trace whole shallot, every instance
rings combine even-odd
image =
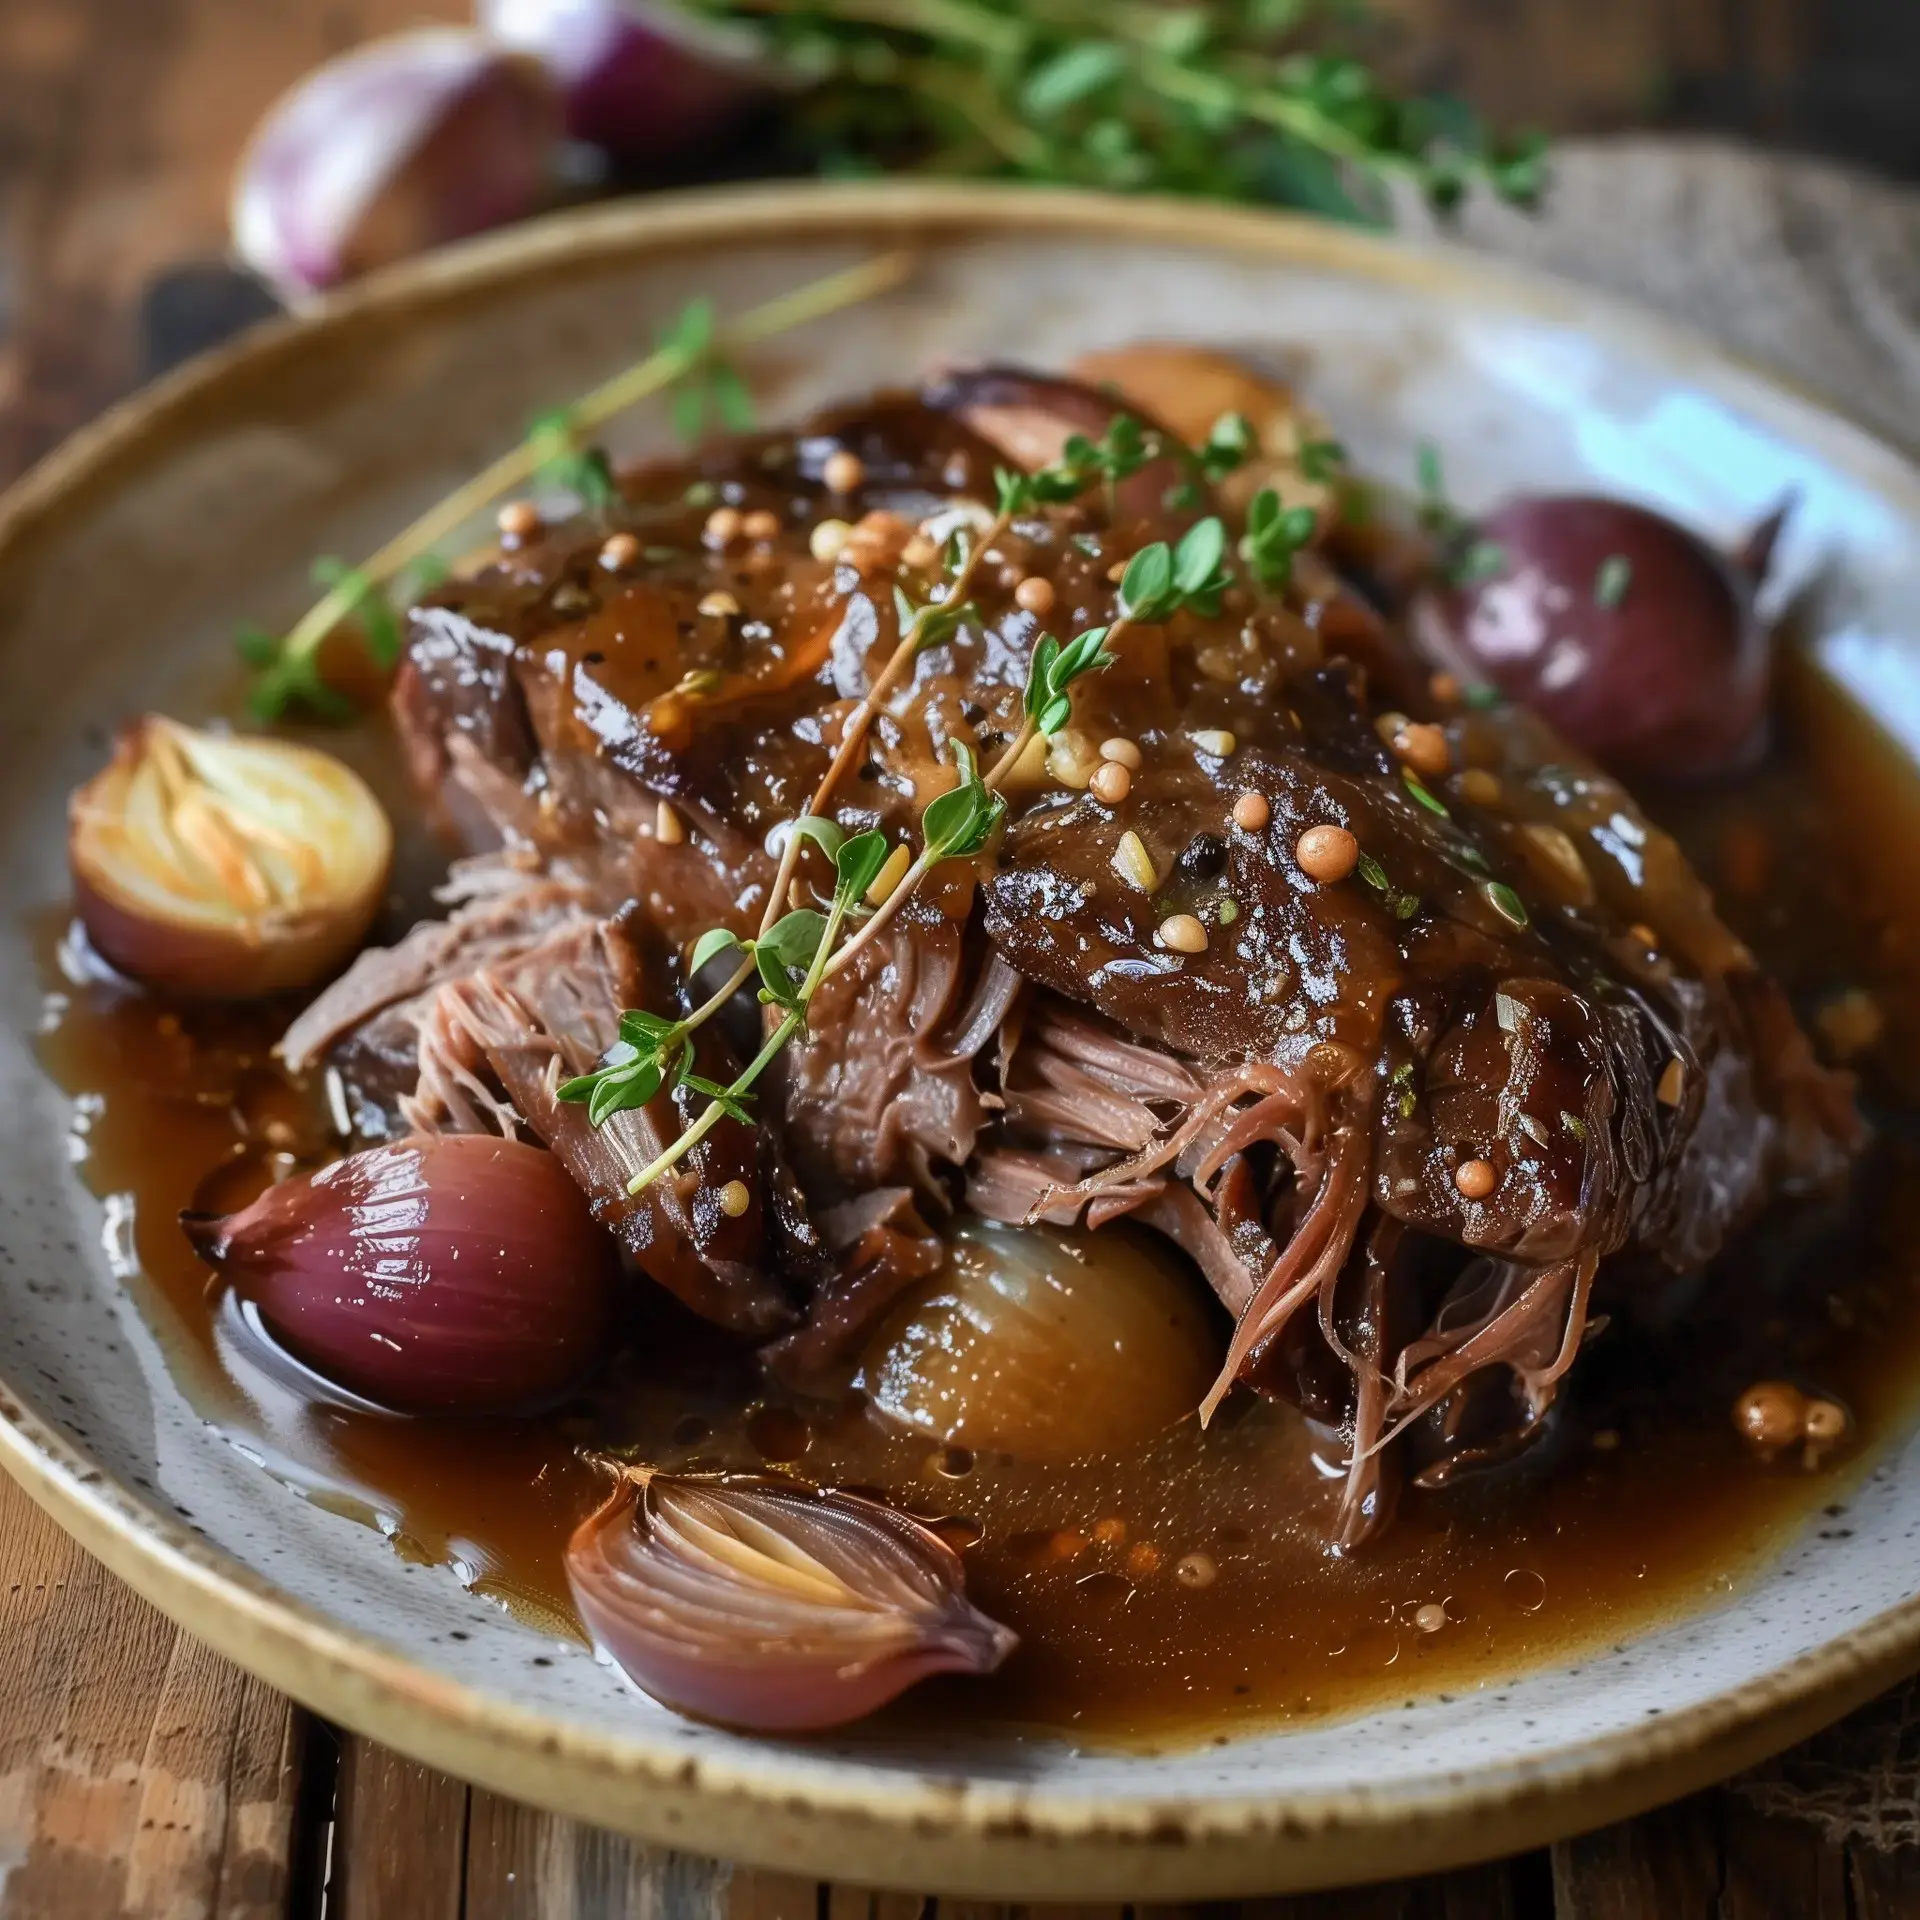
[[[285,296],[297,298],[437,244],[480,232],[535,211],[550,193],[561,132],[560,106],[553,84],[540,64],[470,29],[422,28],[371,41],[315,69],[271,107],[238,163],[231,205],[231,231],[239,257]]]
[[[294,1356],[348,1391],[396,1410],[420,1413],[511,1412],[549,1399],[578,1382],[599,1360],[611,1328],[619,1271],[612,1241],[593,1219],[581,1192],[552,1153],[520,1142],[471,1134],[412,1138],[370,1149],[270,1188],[248,1207],[224,1218],[184,1215],[182,1224],[196,1247]]]

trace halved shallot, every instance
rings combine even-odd
[[[368,1150],[269,1188],[247,1208],[224,1218],[184,1214],[182,1224],[194,1245],[294,1356],[339,1386],[389,1408],[416,1413],[475,1413],[517,1410],[548,1399],[579,1381],[600,1358],[612,1327],[619,1272],[614,1245],[559,1160],[543,1149],[488,1134],[417,1137]]]
[[[940,1672],[989,1673],[1007,1657],[1017,1638],[967,1601],[960,1558],[937,1535],[905,1515],[861,1496],[757,1477],[668,1475],[635,1469],[574,1534],[565,1557],[573,1596],[594,1642],[643,1690],[672,1708],[720,1723],[766,1731],[797,1731],[837,1726],[871,1712],[923,1677]]]
[[[392,857],[392,829],[377,799],[360,776],[329,754],[288,742],[191,728],[151,714],[121,733],[110,764],[72,796],[69,809],[69,852],[77,911],[96,950],[116,968],[146,984],[201,998],[247,998],[312,985],[345,960],[361,942],[380,902]]]

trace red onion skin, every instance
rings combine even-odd
[[[768,1660],[762,1647],[744,1647],[738,1664],[692,1658],[654,1629],[644,1601],[622,1606],[620,1560],[643,1500],[643,1489],[630,1479],[578,1527],[567,1548],[567,1568],[575,1604],[593,1640],[645,1693],[678,1712],[726,1726],[776,1733],[811,1732],[843,1725],[872,1713],[921,1679],[943,1672],[983,1673],[999,1665],[1016,1643],[1014,1635],[967,1604],[956,1555],[915,1523],[853,1496],[821,1495],[866,1507],[929,1541],[953,1562],[954,1603],[947,1619],[925,1631],[919,1645],[863,1663],[841,1664],[829,1671],[817,1663]]]
[[[567,134],[633,165],[671,158],[695,147],[724,127],[761,88],[743,59],[702,44],[696,23],[625,0],[480,0],[475,16],[498,42],[534,56],[545,66],[561,92]]]
[[[602,1356],[612,1327],[620,1271],[612,1240],[592,1219],[585,1199],[555,1157],[541,1149],[488,1135],[413,1138],[367,1151],[268,1189],[252,1206],[222,1219],[182,1216],[189,1238],[291,1353],[338,1386],[400,1412],[445,1414],[496,1413],[530,1408],[578,1383]]]
[[[362,45],[311,72],[269,110],[237,166],[231,215],[235,246],[243,261],[292,300],[436,245],[491,229],[537,210],[550,196],[561,111],[550,79],[535,60],[489,45],[482,36],[461,29],[431,28],[397,34]]]
[[[1636,505],[1586,496],[1537,496],[1509,501],[1476,525],[1475,541],[1487,551],[1486,577],[1433,591],[1419,609],[1422,637],[1445,664],[1472,680],[1492,682],[1617,773],[1665,778],[1704,778],[1732,770],[1754,757],[1763,744],[1770,674],[1770,644],[1753,605],[1769,542],[1756,542],[1748,555],[1732,558],[1661,515]]]

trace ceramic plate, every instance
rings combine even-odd
[[[1876,1463],[1851,1487],[1847,1525],[1806,1533],[1720,1604],[1614,1649],[1457,1698],[1152,1758],[1000,1737],[771,1743],[683,1722],[639,1699],[581,1649],[557,1647],[438,1570],[408,1569],[377,1533],[296,1497],[197,1416],[125,1255],[128,1221],[73,1175],[70,1108],[34,1060],[40,989],[22,917],[63,897],[63,801],[119,720],[149,705],[191,707],[193,678],[227,655],[235,620],[291,615],[314,551],[361,552],[517,435],[529,415],[611,370],[696,290],[731,309],[903,240],[924,256],[906,290],[782,340],[757,360],[771,417],[952,355],[1003,353],[1042,363],[1145,334],[1264,343],[1289,357],[1365,468],[1405,476],[1421,437],[1447,447],[1451,490],[1468,507],[1515,486],[1586,487],[1640,497],[1728,538],[1798,488],[1785,574],[1834,673],[1867,693],[1910,751],[1920,751],[1920,478],[1870,439],[1703,346],[1584,294],[1463,256],[1405,250],[1302,222],[1187,206],[910,185],[762,190],[620,204],[529,227],[399,272],[183,371],[76,438],[0,505],[0,859],[7,1028],[0,1065],[0,1455],[36,1496],[119,1574],[220,1649],[328,1715],[488,1786],[657,1840],[823,1876],[1008,1896],[1137,1899],[1269,1890],[1410,1871],[1521,1846],[1679,1794],[1810,1731],[1920,1662],[1920,1442]]]

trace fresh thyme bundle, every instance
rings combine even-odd
[[[1458,102],[1405,95],[1381,75],[1381,26],[1355,0],[1194,0],[1194,4],[1157,4],[1152,0],[680,0],[686,10],[751,36],[766,64],[795,88],[778,115],[783,134],[809,164],[854,174],[904,165],[931,172],[1289,204],[1340,217],[1382,217],[1394,183],[1405,181],[1442,209],[1479,184],[1516,203],[1531,203],[1542,185],[1542,144],[1535,136],[1495,137]]]

